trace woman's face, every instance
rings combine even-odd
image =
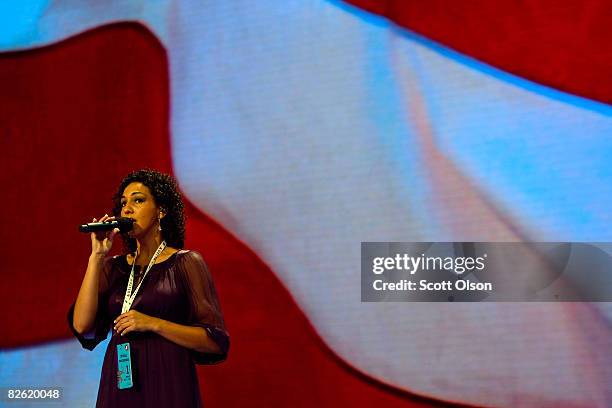
[[[133,229],[129,233],[129,237],[136,238],[147,235],[153,229],[157,229],[160,211],[148,187],[139,182],[132,182],[125,188],[121,197],[121,216],[131,218],[135,220]]]

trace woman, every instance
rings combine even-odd
[[[84,348],[91,350],[106,337],[112,327],[112,336],[105,354],[96,407],[195,407],[201,404],[195,364],[211,364],[225,360],[229,347],[229,337],[226,331],[211,276],[199,253],[182,249],[184,241],[184,224],[183,203],[175,181],[171,176],[146,169],[130,173],[121,183],[114,198],[115,206],[112,217],[105,215],[98,221],[109,221],[120,215],[135,220],[132,231],[122,234],[127,250],[124,256],[107,257],[118,229],[108,232],[91,234],[92,252],[78,296],[68,314],[68,321],[71,329]]]

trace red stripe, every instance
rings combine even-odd
[[[402,26],[469,56],[513,74],[566,92],[607,103],[612,103],[612,15],[612,3],[605,0],[584,0],[506,1],[474,0],[464,1],[429,0],[425,1],[384,0],[347,0],[347,2],[385,17]]]

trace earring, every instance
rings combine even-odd
[[[161,222],[161,216],[158,220],[158,226],[159,226],[158,228],[160,232],[162,231]]]

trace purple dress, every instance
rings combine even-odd
[[[96,407],[201,407],[201,402],[195,364],[214,364],[226,359],[229,347],[229,337],[225,329],[224,323],[212,278],[199,252],[182,250],[159,263],[152,266],[134,300],[132,308],[145,314],[180,324],[202,327],[221,350],[221,354],[200,353],[178,345],[152,332],[132,332],[120,337],[114,330],[104,357]],[[124,255],[105,259],[100,276],[98,306],[94,329],[80,336],[73,327],[74,303],[67,314],[69,327],[84,348],[91,350],[100,342],[106,338],[115,318],[120,315],[131,269]],[[120,390],[117,385],[117,344],[130,343],[134,386],[132,388]]]

